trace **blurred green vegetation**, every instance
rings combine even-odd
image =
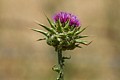
[[[32,28],[38,28],[43,29],[33,22],[35,21],[33,20],[37,20],[42,23],[48,25],[47,21],[43,13],[43,11],[52,19],[53,14],[60,11],[65,11],[70,12],[78,16],[78,17],[82,23],[82,27],[84,27],[89,26],[87,30],[82,34],[86,34],[91,36],[90,37],[85,39],[89,40],[93,40],[92,44],[88,46],[83,46],[83,48],[81,49],[76,49],[73,51],[67,51],[63,53],[66,55],[71,55],[72,59],[66,61],[65,70],[65,80],[120,80],[120,46],[120,26],[120,5],[120,1],[118,0],[105,0],[107,1],[101,0],[92,0],[94,1],[86,0],[63,0],[57,1],[53,0],[47,1],[49,0],[31,0],[27,1],[23,0],[0,0],[0,80],[55,80],[56,76],[56,73],[51,69],[53,65],[57,63],[56,58],[56,53],[53,48],[47,45],[45,41],[39,42],[35,41],[39,38],[43,38],[43,35],[34,32],[29,29]]]

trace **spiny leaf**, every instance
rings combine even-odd
[[[93,42],[91,41],[86,44],[84,45],[89,45]]]
[[[75,34],[76,30],[76,28],[72,29],[74,30],[68,32],[67,35],[69,35],[73,36]]]
[[[46,17],[50,25],[53,29],[57,29],[56,28],[50,20],[45,13],[44,14]]]
[[[69,35],[73,36],[73,35],[75,31],[75,30],[71,31],[70,31],[66,34]]]
[[[73,33],[74,35],[77,30],[75,27],[73,30]]]
[[[58,32],[62,33],[63,32],[62,27],[62,25],[59,19],[58,21],[58,27],[57,28]]]
[[[75,35],[77,35],[83,32],[87,27],[83,28],[83,29],[76,32]]]
[[[64,28],[65,30],[69,28],[69,21],[66,22],[68,23],[66,23]]]
[[[63,57],[63,59],[71,59],[71,56],[67,57]]]
[[[79,44],[78,43],[76,46],[76,47],[81,48],[83,47],[79,46]]]
[[[81,26],[77,27],[77,30],[80,30],[81,28]]]
[[[37,24],[44,28],[51,33],[56,34],[55,30],[52,29],[43,25],[44,24],[40,24],[37,20],[36,22]]]
[[[46,38],[42,38],[44,39],[39,39],[36,41],[46,40]]]
[[[47,32],[37,29],[31,29],[31,30],[41,33],[47,37]]]
[[[54,65],[52,69],[54,71],[58,72],[59,73],[60,72],[60,68],[55,65]]]
[[[71,26],[70,29],[72,31],[76,28],[73,26]]]
[[[75,39],[76,43],[82,43],[83,44],[87,42],[79,39]]]
[[[89,45],[91,43],[93,43],[91,42],[93,41],[89,42],[83,40],[78,39],[74,40],[77,42],[76,43],[84,44],[85,45]]]
[[[82,35],[84,36],[77,36],[76,39],[88,37],[87,35]]]

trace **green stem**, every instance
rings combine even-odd
[[[58,76],[57,80],[64,80],[64,76],[63,67],[64,66],[63,61],[62,50],[58,50],[58,64],[60,68],[60,71],[58,72]]]

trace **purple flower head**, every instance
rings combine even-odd
[[[75,15],[68,13],[64,12],[60,12],[56,14],[53,16],[54,21],[57,22],[58,22],[59,19],[60,21],[63,25],[68,21],[69,21],[69,26],[73,26],[76,27],[81,26],[81,24]]]

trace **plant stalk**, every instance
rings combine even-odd
[[[64,74],[63,69],[64,65],[63,61],[62,50],[58,50],[58,64],[60,69],[58,73],[58,76],[57,80],[64,80]]]

